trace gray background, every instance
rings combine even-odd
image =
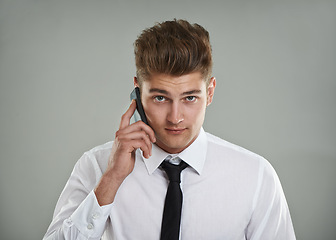
[[[336,2],[324,0],[309,1],[305,0],[277,1],[255,0],[210,1],[174,0],[167,1],[153,0],[132,1],[54,0],[0,0],[0,110],[1,116],[0,183],[0,238],[8,240],[34,240],[42,238],[51,220],[54,207],[61,191],[75,163],[85,150],[113,139],[121,115],[129,104],[129,93],[132,89],[132,78],[135,73],[133,50],[133,43],[140,31],[159,21],[182,18],[199,23],[209,30],[213,47],[214,63],[214,75],[218,79],[214,102],[209,108],[204,126],[206,130],[260,154],[268,159],[276,169],[284,188],[298,239],[312,240],[335,239],[336,213],[335,209],[336,129],[336,94]]]

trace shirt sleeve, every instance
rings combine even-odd
[[[82,158],[77,162],[66,185],[61,194],[56,206],[53,219],[43,239],[44,240],[70,240],[74,239],[78,240],[85,239],[100,239],[104,232],[105,226],[110,213],[111,212],[112,204],[104,206],[99,205],[93,190],[102,175],[100,168],[94,159],[85,153]]]
[[[254,199],[252,216],[246,232],[247,239],[252,240],[266,239],[279,240],[294,240],[296,239],[293,226],[291,219],[289,210],[281,184],[279,179],[273,167],[264,159],[261,162],[259,174],[259,182]]]

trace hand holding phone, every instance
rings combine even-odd
[[[121,119],[118,131],[115,134],[115,139],[113,143],[107,167],[100,181],[95,189],[95,194],[99,204],[101,206],[112,203],[119,187],[126,177],[132,172],[135,165],[135,152],[137,148],[141,149],[145,158],[150,157],[152,150],[152,144],[156,142],[155,134],[152,128],[142,122],[131,124],[130,123],[131,118],[136,109],[136,101],[132,102],[127,110],[123,115]]]

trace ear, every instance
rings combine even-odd
[[[210,80],[207,90],[207,106],[209,106],[212,102],[213,98],[216,85],[216,81],[215,77],[212,77]]]
[[[138,82],[137,77],[134,77],[134,87],[139,87],[139,86]]]

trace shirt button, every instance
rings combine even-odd
[[[93,230],[93,224],[90,223],[87,225],[87,229],[91,230],[92,228]]]
[[[99,213],[95,213],[93,214],[92,215],[93,220],[94,219],[98,219],[100,217]]]
[[[69,218],[65,220],[65,223],[69,225],[70,227],[72,224],[72,220]]]

